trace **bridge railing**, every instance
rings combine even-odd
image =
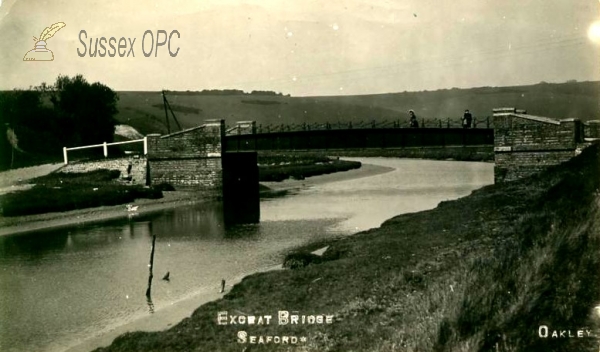
[[[475,128],[468,129],[460,128],[390,128],[385,126],[372,128],[335,129],[315,130],[285,131],[240,135],[230,135],[225,138],[225,148],[229,151],[291,150],[314,150],[347,149],[394,148],[440,146],[460,146],[493,145],[494,141],[494,134],[493,129]]]
[[[408,128],[409,124],[408,120],[402,119],[394,120],[365,120],[345,122],[336,121],[336,122],[305,123],[283,124],[256,124],[255,129],[257,134],[303,131],[334,130],[362,129],[367,128]],[[421,128],[462,128],[462,118],[448,118],[419,118],[418,121]],[[489,115],[484,117],[477,117],[473,118],[471,128],[479,129],[484,128],[486,129],[493,128],[493,119]],[[227,129],[227,135],[252,133],[248,130],[240,133],[240,126],[234,126]]]
[[[68,163],[68,152],[71,151],[86,149],[95,148],[103,148],[103,154],[106,159],[108,156],[108,147],[111,146],[127,144],[136,143],[143,143],[143,154],[147,156],[147,149],[148,151],[147,142],[147,136],[142,139],[134,140],[118,142],[110,143],[105,142],[101,144],[90,145],[75,147],[68,148],[63,146],[63,150],[64,164],[67,165]]]

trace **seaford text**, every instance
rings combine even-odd
[[[270,325],[272,321],[278,325],[297,325],[302,324],[313,325],[332,324],[334,316],[332,315],[319,314],[303,315],[296,312],[291,312],[284,310],[278,311],[276,319],[273,319],[273,315],[244,315],[230,314],[226,311],[217,312],[217,325]]]
[[[541,338],[557,339],[572,338],[580,338],[595,337],[592,331],[587,329],[551,329],[545,325],[540,325],[538,329],[538,336]]]
[[[237,336],[237,342],[241,344],[290,344],[295,345],[301,343],[306,343],[308,339],[304,336],[291,336],[283,335],[285,336],[269,335],[265,336],[261,335],[250,335],[245,331],[238,331]]]
[[[141,41],[136,45],[137,38],[130,38],[120,37],[119,39],[112,37],[89,38],[86,30],[79,31],[79,40],[82,46],[77,48],[77,54],[81,57],[89,56],[90,57],[136,57],[136,53],[140,54],[138,49],[136,52],[136,47],[140,47],[143,56],[148,57],[153,56],[157,58],[159,54],[159,47],[164,47],[160,49],[162,53],[166,50],[171,57],[175,57],[178,55],[180,48],[176,46],[175,40],[180,38],[180,34],[177,30],[173,30],[169,33],[165,30],[158,30],[154,32],[150,30],[146,30],[143,34]]]

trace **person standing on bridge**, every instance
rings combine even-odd
[[[416,116],[413,110],[409,110],[409,119],[410,117],[409,123],[409,127],[412,128],[418,128],[419,126]]]
[[[472,116],[468,109],[466,109],[464,115],[463,114],[462,124],[463,128],[471,128],[472,118]]]

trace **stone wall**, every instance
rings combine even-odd
[[[570,149],[575,147],[578,141],[576,137],[577,131],[579,127],[579,121],[575,120],[543,120],[539,118],[534,119],[526,115],[516,115],[500,116],[494,115],[494,122],[501,125],[495,125],[494,136],[494,143],[495,147],[509,147],[512,151],[541,150]]]
[[[592,120],[584,123],[584,136],[585,138],[596,139],[600,138],[600,120]]]
[[[540,172],[550,166],[559,164],[568,160],[577,154],[581,148],[585,147],[584,141],[585,127],[578,119],[567,119],[559,120],[520,113],[515,108],[503,108],[494,110],[494,128],[495,176],[495,182],[510,181]]]
[[[156,134],[148,135],[148,159],[151,185],[166,182],[176,187],[180,186],[213,189],[220,189],[222,185],[222,168],[221,157],[223,153],[224,120],[209,120],[203,125],[163,136]]]
[[[203,188],[213,188],[217,189],[221,187],[222,170],[220,158],[199,158],[197,159],[192,158],[188,159],[149,160],[151,184],[169,183],[175,187],[180,186],[187,186]]]
[[[127,171],[130,162],[132,166],[131,170],[132,182],[133,184],[146,185],[146,173],[147,161],[145,157],[141,156],[133,156],[131,157],[127,157],[90,161],[69,163],[59,170],[59,172],[66,173],[82,173],[102,169],[115,170],[119,170],[121,173],[120,177],[128,176]]]
[[[203,125],[162,136],[158,134],[151,134],[147,136],[147,155],[82,162],[71,163],[62,168],[60,172],[86,172],[101,169],[117,170],[121,171],[121,177],[128,176],[127,170],[131,163],[132,184],[153,185],[164,183],[169,183],[176,188],[184,186],[219,191],[222,187],[222,163],[224,128],[224,120],[209,120]]]
[[[576,155],[575,150],[567,150],[563,151],[543,151],[496,153],[495,160],[494,177],[496,182],[510,181],[529,176],[544,170],[549,166],[556,165],[569,160]]]
[[[220,158],[222,153],[221,134],[221,126],[220,122],[212,123],[210,123],[167,135],[161,136],[157,134],[152,134],[148,135],[148,157],[151,159],[171,159],[216,157]]]

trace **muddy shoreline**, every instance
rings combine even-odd
[[[135,206],[139,206],[138,211],[134,213],[127,212],[124,205],[108,206],[75,210],[66,212],[61,212],[12,217],[0,217],[0,236],[19,234],[48,229],[72,226],[77,226],[119,219],[123,219],[133,216],[143,215],[168,209],[207,202],[218,201],[217,194],[189,191],[175,191],[173,192],[164,192],[164,197],[160,199],[139,199],[132,203]],[[371,176],[394,170],[393,169],[374,165],[364,164],[361,168],[342,172],[310,177],[303,180],[287,180],[280,182],[265,182],[261,183],[270,189],[265,193],[292,192],[319,184]]]
[[[124,205],[106,206],[61,212],[12,217],[0,217],[0,236],[19,234],[42,230],[73,226],[78,226],[118,219],[124,219],[130,216],[140,216],[173,208],[197,204],[205,202],[216,201],[216,197],[199,193],[182,191],[176,191],[174,192],[164,192],[164,197],[156,200],[146,199],[140,199],[131,204],[135,206],[139,206],[138,211],[132,213],[127,211]]]

